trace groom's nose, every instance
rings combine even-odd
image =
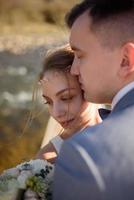
[[[71,74],[74,75],[79,75],[78,64],[75,59],[74,60],[71,67]]]

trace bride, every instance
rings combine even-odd
[[[78,132],[89,126],[92,126],[100,122],[101,122],[98,112],[98,107],[94,104],[87,102],[83,97],[83,92],[80,87],[79,83],[76,76],[72,76],[70,73],[70,68],[73,62],[74,54],[69,45],[68,45],[49,51],[46,55],[44,60],[44,64],[41,74],[40,72],[39,82],[41,87],[42,95],[44,102],[48,107],[49,112],[52,117],[60,124],[62,128],[58,135],[52,139],[51,139],[49,143],[42,148],[37,154],[36,158],[43,159],[48,161],[54,163],[57,156],[64,141]],[[24,194],[24,200],[38,200],[39,198],[36,192],[33,191],[28,188]],[[17,172],[16,176],[22,171],[21,175],[25,176],[29,172],[31,177],[32,173],[30,170],[33,169],[28,167],[30,165],[24,164],[23,169],[17,168]],[[12,169],[12,173],[14,169],[16,174],[16,169],[14,168]],[[21,177],[20,181],[23,182]]]
[[[51,116],[61,125],[62,129],[57,136],[52,139],[48,144],[41,148],[41,149],[37,154],[36,158],[45,159],[53,164],[60,150],[63,141],[67,139],[88,126],[92,126],[102,121],[98,113],[98,106],[94,104],[87,102],[83,97],[83,92],[80,87],[79,83],[76,76],[72,76],[70,73],[70,68],[73,62],[74,54],[69,45],[66,45],[61,47],[53,49],[48,51],[44,59],[44,63],[42,71],[40,74],[39,81],[41,87],[42,95],[44,100],[44,104],[48,106],[48,110]]]
[[[101,119],[98,113],[98,106],[94,104],[87,102],[83,97],[83,92],[80,87],[79,83],[76,76],[72,76],[70,73],[70,68],[73,62],[74,54],[69,45],[66,45],[61,47],[48,51],[44,59],[44,63],[42,71],[39,77],[39,81],[41,88],[42,96],[44,100],[44,104],[47,105],[50,114],[58,123],[62,127],[57,136],[52,139],[43,147],[39,151],[36,156],[36,159],[43,159],[48,161],[51,163],[55,163],[56,158],[58,155],[63,142],[67,139],[75,134],[80,131],[89,126],[92,126],[96,124],[101,122]],[[28,190],[25,192],[25,196],[24,200],[33,200],[33,199],[37,200],[38,198],[35,193]],[[55,135],[55,133],[52,134]],[[52,133],[47,133],[50,134]]]

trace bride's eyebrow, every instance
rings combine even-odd
[[[74,88],[67,88],[65,89],[64,89],[56,93],[56,96],[58,96],[67,91],[74,90],[76,89]]]
[[[75,88],[67,88],[65,89],[64,89],[56,93],[56,97],[57,96],[63,93],[71,90],[75,90]],[[50,99],[47,95],[46,97],[43,93],[42,97],[45,98]]]

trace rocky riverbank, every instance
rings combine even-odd
[[[33,34],[29,35],[11,35],[1,36],[0,39],[0,77],[2,81],[2,83],[0,86],[0,91],[1,97],[0,102],[0,106],[2,106],[6,99],[6,104],[8,103],[15,106],[15,100],[16,102],[16,106],[19,106],[18,101],[20,100],[22,106],[22,101],[24,104],[26,100],[30,100],[31,97],[29,95],[32,91],[31,92],[33,84],[33,83],[41,69],[42,65],[43,56],[47,50],[54,47],[55,46],[61,45],[67,42],[67,36],[66,34],[60,35],[60,32],[59,34],[59,38],[56,34],[56,37],[50,36],[47,33],[47,37],[46,35]]]
[[[0,36],[0,81],[1,79],[0,88],[0,111],[0,155],[1,159],[0,166],[0,171],[13,166],[25,160],[28,160],[34,157],[40,147],[44,135],[44,131],[47,123],[48,118],[48,114],[45,109],[43,115],[38,116],[40,110],[34,110],[35,117],[32,121],[28,119],[29,113],[33,105],[32,98],[33,86],[39,72],[40,72],[42,65],[43,56],[46,51],[52,47],[61,45],[67,43],[67,36],[59,33],[59,35],[53,36],[50,34],[34,34],[4,35]],[[43,111],[44,106],[42,103],[42,109]],[[24,128],[28,125],[26,129]]]

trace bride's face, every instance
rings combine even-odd
[[[73,76],[69,73],[50,71],[49,71],[45,73],[43,80],[41,80],[41,83],[42,95],[46,104],[48,105],[49,112],[52,117],[61,124],[62,127],[66,129],[72,126],[74,121],[80,116],[82,115],[84,108],[85,110],[88,104],[83,100],[82,96],[82,92],[76,76]]]

